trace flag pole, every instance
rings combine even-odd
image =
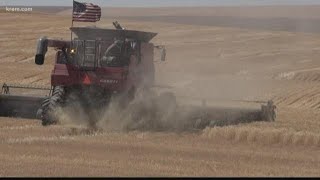
[[[72,5],[73,9],[72,7],[72,20],[71,27],[73,27],[73,23],[74,23],[73,19],[74,5],[74,0],[71,2],[73,2]],[[71,33],[71,43],[72,41],[72,36],[73,34],[71,30],[70,29]]]

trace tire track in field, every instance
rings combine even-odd
[[[295,108],[309,109],[320,110],[320,68],[313,68],[309,69],[306,69],[282,73],[273,78],[283,81],[289,81],[296,82],[296,87],[288,90],[284,92],[277,95],[274,99],[275,103],[279,106],[283,106]]]
[[[320,110],[319,108],[320,102],[320,86],[315,86],[310,88],[306,87],[305,89],[293,90],[293,92],[288,92],[281,94],[277,95],[278,98],[274,98],[275,103],[279,106],[282,106],[294,108],[309,109]]]

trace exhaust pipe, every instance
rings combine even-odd
[[[48,40],[46,36],[42,37],[38,40],[37,46],[37,49],[35,59],[35,64],[39,65],[43,65],[44,63],[45,53],[46,55],[48,44]]]

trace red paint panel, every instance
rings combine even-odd
[[[126,78],[124,75],[128,70],[128,68],[116,68],[112,67],[104,68],[98,68],[94,71],[83,71],[76,67],[77,66],[62,64],[56,64],[51,76],[51,81],[53,86],[62,85],[66,86],[79,85],[97,85],[105,88],[110,90],[119,91],[126,89]]]

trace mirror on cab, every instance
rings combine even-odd
[[[161,62],[162,61],[166,61],[166,51],[165,46],[159,45],[160,46],[156,46],[154,47],[160,50],[161,59],[160,57]]]

